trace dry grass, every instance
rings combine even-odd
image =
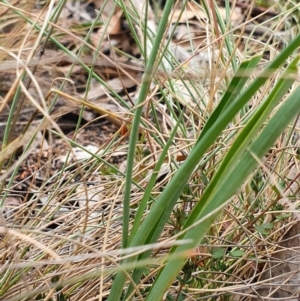
[[[0,300],[107,300],[115,272],[121,268],[119,264],[124,258],[143,251],[145,247],[121,252],[124,185],[128,139],[136,99],[145,63],[134,57],[139,51],[128,29],[117,28],[123,22],[120,9],[113,14],[111,20],[99,19],[97,33],[87,31],[96,18],[83,21],[67,17],[66,10],[57,11],[58,21],[49,22],[48,6],[36,6],[34,1],[0,1],[0,103],[1,119],[0,127],[2,146],[0,157],[1,172],[0,259]],[[255,172],[218,218],[169,290],[169,300],[256,300],[269,277],[265,275],[277,261],[281,262],[278,243],[289,238],[289,230],[298,227],[299,187],[299,121],[286,130]],[[154,188],[145,215],[192,147],[204,123],[220,98],[228,77],[232,75],[228,51],[210,52],[202,48],[210,42],[211,49],[217,49],[223,39],[213,34],[213,26],[207,23],[204,31],[196,27],[194,52],[201,51],[205,57],[201,61],[204,72],[199,75],[186,64],[186,74],[197,86],[190,85],[190,94],[182,88],[182,81],[178,80],[177,91],[171,91],[184,109],[183,125],[169,152]],[[270,88],[266,84],[244,116],[239,116],[223,134],[192,176],[159,240],[153,248],[153,256],[147,262],[142,282],[138,284],[136,300],[144,300],[156,274],[164,263],[168,252],[188,215],[222,160],[236,133]],[[153,82],[151,99],[157,113],[150,115],[150,102],[144,113],[139,142],[136,151],[130,211],[134,216],[153,169],[174,124],[176,113],[161,100],[163,91],[158,90],[171,78],[176,79],[181,69],[170,73],[159,69],[157,80]],[[241,60],[264,48],[264,62],[269,62],[280,50],[283,45],[266,33],[259,41],[246,31],[256,22],[249,12],[248,21],[242,20],[235,31],[237,45],[235,59]],[[293,36],[294,28],[286,29],[287,16],[277,16],[273,32]],[[26,21],[24,16],[48,32],[52,31],[51,36],[43,35]],[[280,249],[297,250],[298,245],[286,245],[282,243]],[[214,53],[215,64],[207,63],[207,53]],[[192,103],[196,92],[202,102]],[[288,278],[288,261],[282,267]],[[185,46],[190,39],[175,41]],[[99,81],[91,79],[93,70]]]

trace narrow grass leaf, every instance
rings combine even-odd
[[[252,117],[241,131],[224,158],[221,165],[217,171],[209,184],[206,188],[201,199],[194,208],[187,222],[186,227],[194,223],[198,214],[206,204],[207,201],[210,196],[222,180],[222,178],[227,179],[228,174],[235,165],[237,160],[239,159],[241,155],[246,149],[263,124],[267,119],[274,108],[282,99],[294,82],[296,78],[298,70],[297,65],[300,57],[296,57],[287,68],[273,89],[260,106],[256,110]]]
[[[285,58],[295,49],[296,45],[293,41],[290,46],[285,49],[285,55],[280,54],[280,58],[277,58],[275,63],[270,64],[270,66],[266,68],[268,70],[262,72],[261,77],[255,80],[255,84],[252,84],[245,92],[240,95],[236,101],[228,106],[228,107],[212,125],[202,137],[195,146],[184,163],[179,169],[152,208],[149,214],[144,221],[141,227],[141,232],[133,239],[132,246],[143,244],[147,239],[148,235],[152,232],[153,225],[157,225],[157,221],[161,218],[161,212],[165,212],[166,220],[160,220],[161,223],[166,222],[169,215],[195,167],[204,154],[207,149],[212,145],[219,135],[226,127],[231,120],[235,115],[243,106],[256,92],[255,88],[259,88],[265,81],[267,75],[272,75],[274,65],[279,66],[283,63]],[[300,41],[300,34],[295,40]],[[154,240],[159,237],[153,237]],[[163,229],[157,229],[157,231],[161,230]]]
[[[130,246],[137,246],[145,244],[145,242],[150,243],[154,242],[158,239],[161,232],[170,215],[172,210],[180,196],[190,176],[202,157],[206,151],[214,142],[240,109],[244,106],[265,82],[275,71],[285,60],[297,47],[296,41],[300,43],[300,35],[298,35],[292,43],[270,64],[250,86],[245,92],[238,96],[236,100],[227,107],[213,125],[207,131],[195,146],[182,166],[177,171],[172,179],[151,209],[133,240]],[[125,280],[125,274],[118,274],[113,285],[114,298],[120,296]],[[209,217],[205,223],[207,227],[214,221],[217,212]],[[131,258],[127,261],[135,261],[137,258]],[[127,179],[132,180],[127,173]],[[130,197],[130,191],[127,196]],[[119,300],[117,299],[108,299],[111,300]],[[182,264],[185,263],[183,259]]]
[[[135,113],[131,131],[130,135],[130,139],[127,162],[127,169],[125,181],[124,203],[123,216],[123,223],[122,246],[124,248],[126,248],[128,239],[129,221],[129,215],[131,194],[131,190],[133,170],[135,150],[136,145],[138,136],[139,126],[143,109],[142,103],[143,103],[147,96],[151,82],[151,80],[156,70],[152,67],[156,64],[155,63],[158,53],[164,32],[168,19],[174,0],[168,0],[166,3],[161,20],[158,27],[158,31],[153,44],[153,47],[146,65],[145,72],[143,77],[141,86],[137,102],[137,107]]]
[[[242,62],[237,71],[234,77],[233,77],[219,103],[205,124],[197,141],[198,142],[212,125],[214,124],[226,106],[231,103],[234,102],[238,95],[240,94],[249,78],[249,73],[253,71],[257,65],[260,59],[260,56],[256,56],[246,61]]]
[[[127,169],[125,181],[124,203],[123,216],[122,245],[123,249],[127,247],[128,238],[130,201],[131,197],[131,189],[133,170],[135,150],[138,135],[138,131],[143,108],[142,104],[146,98],[148,93],[151,81],[156,70],[153,67],[155,63],[166,26],[174,1],[175,0],[167,0],[163,12],[154,41],[152,50],[149,56],[146,66],[137,102],[137,108],[135,112],[134,118],[131,131],[127,163]],[[112,287],[108,301],[113,301],[120,300],[121,295],[126,278],[123,273],[118,273]]]
[[[275,142],[277,138],[290,122],[300,111],[300,86],[294,92],[281,106],[255,140],[237,163],[235,167],[224,181],[220,183],[216,192],[212,194],[206,205],[199,214],[197,219],[198,223],[193,226],[184,236],[184,239],[192,239],[191,243],[178,247],[174,253],[186,251],[195,248],[211,225],[220,210],[239,188],[257,165],[257,158],[261,158]],[[177,259],[176,261],[170,260],[159,275],[154,284],[146,300],[151,301],[161,300],[165,292],[171,284],[180,271],[186,260],[187,259]]]
[[[134,238],[140,226],[142,217],[148,201],[149,200],[154,186],[160,170],[162,165],[164,161],[167,156],[168,151],[173,142],[173,140],[175,136],[179,125],[180,125],[181,119],[182,118],[179,118],[177,123],[172,131],[170,136],[154,168],[151,176],[148,183],[142,199],[139,205],[137,213],[135,217],[132,229],[130,235],[130,242]]]

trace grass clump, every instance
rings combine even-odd
[[[228,0],[223,3],[167,0],[164,5],[127,1],[93,3],[91,15],[85,13],[92,3],[78,3],[75,12],[70,1],[52,1],[42,4],[11,3],[2,0],[0,10],[6,17],[1,23],[0,73],[3,120],[1,162],[1,256],[0,299],[7,300],[205,300],[251,300],[265,292],[257,290],[257,284],[264,280],[266,272],[273,267],[274,259],[288,264],[289,260],[276,257],[282,248],[294,248],[280,243],[297,220],[299,192],[298,180],[300,91],[298,74],[300,34],[297,27],[287,22],[290,8],[278,13],[270,23],[278,32],[262,34],[260,39],[254,39],[268,23],[263,14],[254,17],[251,9],[243,15]],[[285,34],[281,41],[275,39],[278,33]],[[7,34],[16,37],[13,41],[7,38]],[[284,281],[275,284],[280,287],[284,285]],[[261,26],[254,22],[262,19]]]

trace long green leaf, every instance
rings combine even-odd
[[[300,34],[254,81],[244,92],[240,94],[234,102],[229,104],[222,112],[217,120],[211,126],[197,143],[182,166],[178,170],[172,179],[151,209],[150,213],[148,214],[135,237],[134,237],[130,246],[138,246],[147,243],[153,243],[158,239],[162,230],[170,215],[172,210],[180,196],[193,171],[207,150],[216,140],[228,124],[245,104],[249,102],[251,98],[266,81],[285,61],[297,47],[300,42]],[[121,294],[121,290],[125,282],[125,275],[118,274],[113,287],[118,286],[118,293]],[[136,260],[136,257],[131,257],[124,262],[132,262]],[[211,222],[215,219],[213,215]]]
[[[250,86],[237,97],[233,103],[228,104],[215,121],[207,130],[192,150],[184,164],[178,170],[163,192],[152,207],[150,212],[145,219],[136,235],[129,246],[137,246],[157,241],[164,226],[168,219],[173,208],[181,194],[193,171],[207,150],[216,140],[222,131],[226,128],[228,124],[243,107],[274,72],[279,68],[298,46],[300,42],[300,35],[298,35],[284,51],[275,59],[269,65],[253,82]],[[112,291],[114,297],[108,300],[118,300],[125,282],[125,275],[119,273],[115,280]],[[136,256],[125,260],[124,263],[136,261]],[[215,216],[210,216],[210,224]],[[115,294],[116,289],[117,293]]]
[[[135,150],[138,134],[139,126],[143,108],[142,104],[146,98],[149,90],[150,84],[156,70],[153,67],[157,58],[163,36],[171,9],[174,3],[174,0],[167,0],[163,11],[163,15],[160,21],[157,32],[149,58],[146,65],[137,102],[137,108],[135,112],[134,118],[131,131],[130,140],[127,163],[127,169],[125,181],[125,185],[123,219],[122,242],[122,248],[127,247],[129,223],[129,215],[131,194],[131,190],[133,170]],[[118,273],[114,282],[108,301],[113,301],[120,300],[121,295],[125,281],[125,275],[122,273]]]
[[[233,119],[236,114],[251,98],[263,84],[275,71],[275,65],[278,69],[285,60],[297,47],[296,41],[300,44],[300,35],[298,35],[296,39],[288,46],[282,54],[278,56],[245,91],[240,95],[238,97],[235,102],[230,104],[222,113],[197,143],[182,166],[177,171],[171,181],[160,196],[141,226],[140,230],[132,242],[132,246],[136,246],[144,244],[148,240],[148,236],[153,233],[152,229],[158,222],[160,219],[160,226],[155,229],[157,235],[150,235],[154,238],[150,242],[154,242],[159,236],[162,230],[162,225],[167,222],[167,219],[186,184],[191,174],[206,151],[216,140],[221,132],[225,129],[229,122]],[[165,219],[161,221],[162,212],[164,212]]]
[[[249,71],[252,72],[257,65],[260,59],[260,56],[256,56],[246,61],[242,62],[237,71],[235,75],[232,79],[230,83],[216,108],[211,115],[208,120],[205,124],[197,140],[198,142],[207,131],[216,121],[225,107],[235,100],[241,92],[249,77]]]
[[[258,108],[239,135],[230,148],[221,165],[211,181],[205,190],[201,198],[201,202],[198,202],[187,221],[185,227],[187,227],[194,223],[199,213],[206,204],[209,197],[222,181],[222,178],[227,179],[229,173],[239,159],[241,155],[246,149],[260,128],[267,119],[274,108],[282,99],[294,82],[296,78],[298,71],[297,65],[300,58],[297,56],[287,68],[271,92],[263,103]]]
[[[139,93],[137,103],[137,107],[135,113],[131,131],[127,163],[127,169],[125,181],[125,187],[123,213],[123,221],[122,246],[124,249],[127,245],[128,238],[129,220],[129,215],[131,194],[131,190],[133,171],[135,149],[137,141],[139,129],[139,126],[143,109],[142,103],[144,102],[147,96],[151,82],[156,70],[154,67],[158,54],[163,35],[168,21],[168,16],[170,13],[174,0],[168,0],[165,6],[161,20],[161,21],[158,27],[158,31],[153,44],[153,47],[148,60],[145,68],[145,72],[143,76],[141,87]]]
[[[236,165],[227,176],[227,178],[218,186],[216,191],[211,196],[207,204],[198,216],[197,220],[202,222],[196,225],[192,228],[184,235],[184,239],[190,239],[193,241],[177,248],[175,254],[191,249],[195,248],[207,231],[224,204],[233,196],[257,165],[257,158],[261,158],[275,142],[277,138],[290,122],[300,111],[300,87],[298,87],[291,96],[287,99],[261,132],[257,138],[250,146]],[[186,260],[183,258],[177,258],[176,261],[170,260],[157,278],[146,300],[151,301],[161,300],[165,292],[171,284],[173,280],[179,273]]]
[[[136,234],[140,225],[144,211],[150,198],[152,190],[154,186],[158,176],[159,172],[164,161],[168,153],[168,151],[172,143],[177,131],[179,125],[181,121],[181,118],[179,118],[177,123],[172,131],[170,136],[157,162],[154,168],[151,176],[148,183],[142,199],[139,205],[134,221],[130,235],[130,239],[132,240],[132,239]]]

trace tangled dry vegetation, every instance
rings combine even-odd
[[[126,13],[132,13],[132,5],[143,15],[140,1],[124,1],[127,12],[112,1],[16,1],[0,1],[0,140],[2,149],[0,153],[0,204],[0,300],[107,300],[115,273],[122,258],[141,249],[121,251],[121,241],[124,189],[129,135],[145,65],[143,50],[146,44],[139,20],[133,26]],[[215,222],[165,296],[165,300],[272,300],[277,297],[298,301],[299,266],[298,209],[299,195],[299,122],[294,122],[282,135],[260,166]],[[176,60],[172,71],[158,68],[145,105],[136,149],[130,212],[133,219],[157,160],[181,113],[182,124],[166,157],[146,208],[145,215],[179,166],[189,154],[205,122],[220,98],[228,79],[232,76],[231,63],[232,58],[225,49],[223,37],[198,1],[189,1],[181,17],[181,2],[176,5],[166,33],[166,40],[174,28],[171,48]],[[277,6],[262,6],[254,1],[230,1],[231,15],[226,14],[225,1],[218,1],[220,15],[228,23],[227,33],[234,36],[234,59],[236,64],[257,53],[264,53],[259,69],[276,56],[294,34],[293,16],[280,14]],[[232,133],[243,123],[237,118],[207,155],[200,169],[195,171],[185,189],[146,266],[142,280],[138,287],[135,300],[144,300],[158,271],[163,264],[175,236],[181,230],[187,216],[199,198],[233,140]],[[149,24],[154,30],[161,13],[162,4],[152,0],[152,8],[149,12]],[[268,92],[269,87],[265,85],[249,107],[256,107]],[[165,103],[164,96],[167,92],[177,100],[171,106]],[[171,87],[166,84],[171,77],[176,85]],[[137,38],[131,33],[134,26]]]

